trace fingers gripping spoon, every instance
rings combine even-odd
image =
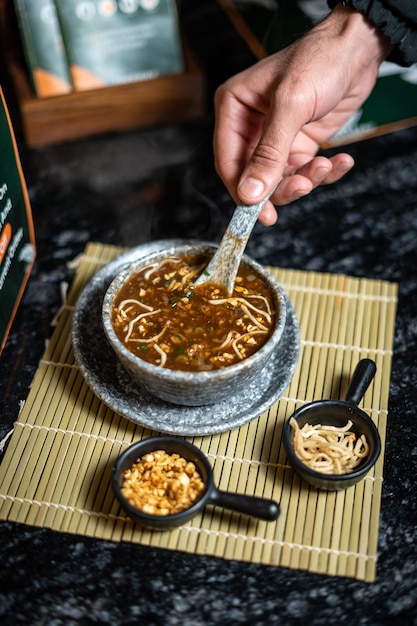
[[[282,177],[273,190],[258,204],[250,205],[238,204],[235,210],[219,245],[214,255],[195,283],[197,286],[206,282],[213,282],[219,284],[224,285],[229,295],[232,294],[237,273],[243,253],[250,235],[261,211],[282,180]]]

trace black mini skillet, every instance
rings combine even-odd
[[[127,448],[118,459],[113,470],[112,485],[116,496],[124,510],[133,521],[147,527],[160,530],[173,528],[185,524],[208,504],[216,505],[268,521],[276,520],[279,514],[279,506],[275,501],[255,496],[222,491],[215,486],[212,468],[205,454],[196,446],[185,440],[170,436],[159,436],[145,439]],[[169,454],[176,453],[195,464],[201,475],[205,486],[199,499],[190,507],[185,510],[175,514],[164,516],[148,514],[131,505],[124,497],[121,492],[124,471],[129,468],[142,456],[157,450],[164,450]]]
[[[283,434],[283,442],[290,463],[299,476],[305,481],[319,489],[336,490],[347,488],[364,478],[379,457],[381,450],[381,440],[376,426],[369,416],[357,406],[368,388],[376,373],[376,366],[373,360],[365,358],[359,361],[353,374],[344,400],[336,399],[314,401],[304,405],[295,412],[292,417],[297,421],[300,428],[307,423],[311,425],[320,424],[344,427],[348,421],[352,421],[352,431],[359,437],[364,434],[369,445],[369,452],[367,456],[354,471],[345,474],[333,475],[326,474],[313,470],[300,460],[294,450],[292,442],[294,431],[290,424],[290,418],[285,424]]]

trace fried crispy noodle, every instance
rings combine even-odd
[[[337,475],[352,472],[369,453],[369,446],[363,433],[357,440],[355,433],[350,430],[353,424],[350,419],[343,428],[318,424],[312,425],[306,423],[301,429],[295,419],[291,418],[289,422],[294,431],[293,444],[294,451],[300,460],[312,469],[323,473]]]
[[[214,305],[231,304],[232,306],[236,306],[240,303],[242,306],[242,308],[245,312],[252,320],[257,326],[263,330],[268,330],[264,326],[257,321],[255,317],[250,314],[248,308],[252,309],[256,314],[266,318],[267,322],[271,324],[271,316],[269,311],[264,311],[260,308],[256,307],[243,298],[237,297],[228,297],[230,298],[215,299],[209,300],[209,303]],[[261,300],[267,302],[265,298]],[[257,296],[256,295],[257,299],[262,299]]]
[[[259,334],[264,334],[264,330],[257,330],[259,331],[254,330],[243,335],[239,335],[232,343],[232,347],[239,359],[243,359],[244,355],[241,350],[242,346],[237,342],[248,341],[248,338],[252,337]]]
[[[229,331],[225,339],[221,345],[219,345],[218,350],[220,350],[227,346],[232,342],[234,334],[233,331]]]
[[[250,294],[246,295],[247,300],[248,299],[254,299],[261,300],[264,302],[269,318],[272,314],[272,313],[269,301],[263,296],[255,295],[251,295]]]
[[[128,311],[135,306],[141,307],[148,311],[153,311],[153,307],[147,305],[143,303],[136,299],[131,298],[123,300],[119,305],[120,310],[121,309],[125,309],[127,305],[131,304],[133,306],[128,308],[125,310]]]
[[[156,270],[159,269],[164,266],[167,262],[168,261],[163,261],[161,262],[156,262],[152,264],[150,264],[146,271],[145,276],[146,280],[149,280]],[[174,263],[181,263],[180,259],[173,258],[169,259]]]
[[[140,320],[145,318],[156,314],[160,312],[160,309],[156,309],[158,310],[153,310],[149,312],[140,314],[132,320],[129,323],[127,327],[127,332],[125,340],[129,341],[135,326]],[[163,333],[160,333],[158,337],[159,339],[159,336]]]
[[[171,323],[167,322],[166,323],[160,332],[146,339],[141,338],[137,338],[131,339],[130,336],[130,332],[128,336],[129,341],[134,342],[140,343],[143,345],[148,343],[152,343],[158,341],[169,327]]]

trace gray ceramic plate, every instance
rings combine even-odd
[[[257,417],[277,401],[290,382],[298,362],[300,342],[298,322],[293,308],[287,297],[287,317],[282,339],[275,353],[257,381],[246,388],[245,392],[214,405],[197,407],[179,406],[159,400],[133,384],[129,376],[118,362],[102,330],[101,313],[103,298],[109,284],[125,265],[139,259],[144,255],[162,248],[165,241],[155,241],[134,248],[116,258],[100,270],[86,286],[77,303],[73,317],[72,338],[75,356],[80,369],[86,381],[102,402],[119,414],[137,424],[160,433],[185,436],[204,436],[224,432],[240,426]]]

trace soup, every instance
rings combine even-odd
[[[241,264],[232,296],[228,296],[223,286],[210,282],[195,286],[194,282],[207,265],[207,259],[193,256],[168,258],[148,266],[129,278],[116,295],[112,313],[112,324],[118,338],[133,354],[157,366],[184,371],[200,371],[224,368],[247,358],[266,342],[272,330],[276,316],[268,286],[254,270]]]

